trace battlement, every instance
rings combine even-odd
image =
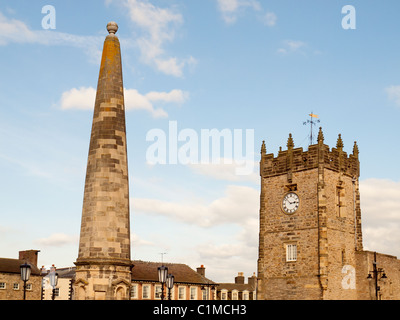
[[[328,145],[324,144],[324,139],[321,127],[318,136],[318,144],[310,145],[307,151],[304,151],[303,148],[294,148],[294,143],[291,133],[289,137],[286,151],[280,150],[276,158],[273,154],[267,154],[266,146],[264,140],[262,145],[261,152],[260,173],[261,177],[268,177],[273,176],[317,168],[321,166],[325,169],[329,169],[336,172],[340,172],[353,178],[358,178],[360,174],[359,153],[358,147],[356,141],[354,144],[353,153],[349,155],[343,150],[343,143],[340,133],[338,138],[336,148],[330,149]]]

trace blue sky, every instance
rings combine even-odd
[[[266,140],[267,150],[276,154],[281,146],[285,148],[289,133],[293,134],[295,146],[307,148],[309,128],[303,125],[311,111],[319,116],[327,144],[334,148],[339,132],[344,140],[345,150],[351,154],[354,141],[359,144],[361,167],[361,192],[364,248],[399,256],[400,198],[399,150],[400,86],[400,26],[398,1],[317,1],[205,0],[199,1],[167,0],[12,1],[4,0],[0,3],[0,235],[0,257],[17,257],[19,250],[38,248],[40,265],[72,266],[77,256],[84,183],[95,91],[107,21],[115,21],[119,24],[118,36],[121,42],[126,105],[132,232],[132,259],[159,261],[163,251],[165,261],[186,263],[194,269],[204,263],[209,277],[216,281],[232,281],[239,271],[250,277],[257,270],[259,189],[258,167],[251,175],[237,176],[234,165],[149,165],[145,155],[152,142],[146,141],[147,132],[159,128],[168,134],[170,122],[177,122],[178,132],[189,128],[200,135],[202,129],[254,130],[254,160],[257,165],[262,140]],[[342,29],[342,7],[352,5],[356,10],[356,29]],[[55,7],[55,29],[43,29],[42,21],[46,14],[41,11],[46,4]]]

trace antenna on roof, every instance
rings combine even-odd
[[[168,253],[160,253],[161,257],[161,261],[163,264],[163,256]]]
[[[313,114],[313,112],[312,111],[310,115],[309,113],[310,119],[304,122],[303,121],[303,125],[311,124],[310,125],[310,145],[314,144],[313,143],[313,125],[314,127],[317,123],[321,123],[320,122],[318,115]],[[318,120],[313,120],[316,119]]]

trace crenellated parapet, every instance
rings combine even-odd
[[[324,168],[332,170],[354,178],[358,178],[360,174],[359,151],[356,141],[354,144],[353,153],[349,155],[343,150],[344,144],[340,134],[335,148],[330,149],[328,145],[324,144],[324,139],[321,127],[320,129],[317,144],[310,145],[307,151],[304,151],[303,148],[294,148],[294,143],[292,135],[290,133],[287,145],[287,150],[279,150],[277,157],[271,153],[267,154],[266,144],[263,142],[261,151],[260,174],[263,177],[268,177],[317,168],[322,164]]]

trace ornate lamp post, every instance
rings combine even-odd
[[[376,252],[374,252],[373,270],[368,273],[367,279],[371,280],[374,279],[375,281],[375,292],[376,300],[378,300],[379,296],[380,286],[378,286],[378,281],[382,279],[387,279],[387,277],[383,269],[384,268],[379,268],[377,267],[376,256]]]
[[[171,291],[174,285],[174,276],[172,274],[168,274],[166,282],[167,283],[168,293],[168,300],[171,300]]]
[[[26,300],[26,283],[29,279],[31,274],[31,267],[29,264],[25,263],[21,265],[20,264],[21,276],[21,280],[22,280],[24,284],[23,287],[24,291],[23,296],[23,300]]]
[[[56,299],[55,298],[55,289],[57,285],[58,281],[58,273],[54,272],[56,271],[56,269],[53,264],[50,270],[49,276],[50,284],[53,287],[52,292],[52,300]]]
[[[158,275],[159,281],[161,284],[162,285],[161,290],[162,288],[161,295],[161,300],[164,300],[164,285],[167,279],[168,272],[168,268],[163,265],[164,266],[158,267]]]

